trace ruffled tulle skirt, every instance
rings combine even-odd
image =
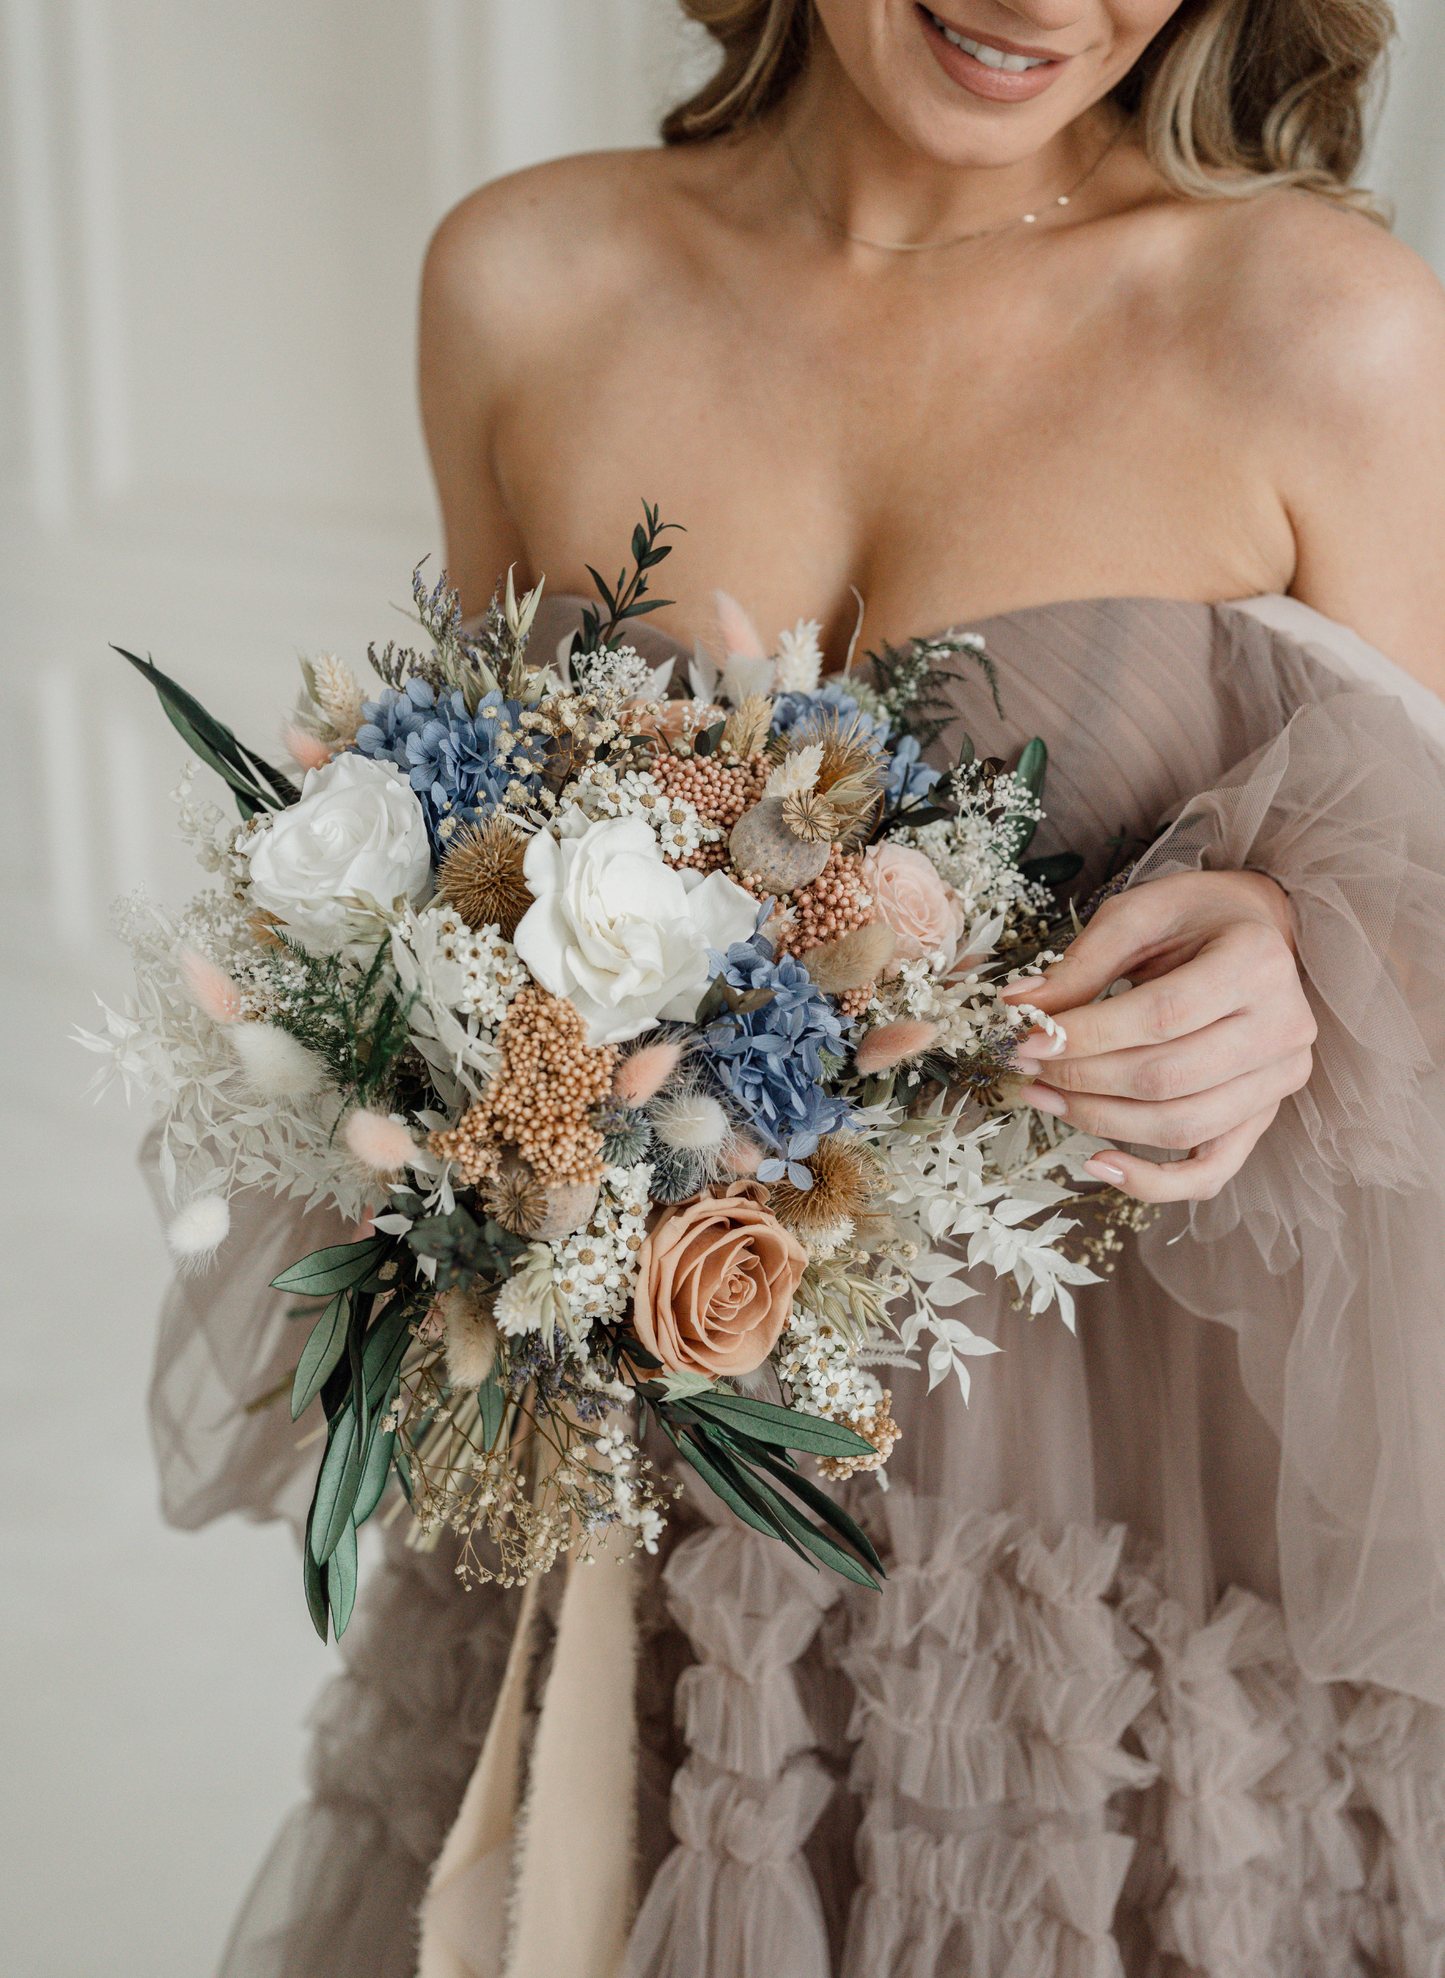
[[[896,1489],[875,1506],[890,1568],[882,1596],[840,1587],[737,1523],[698,1522],[650,1588],[642,1665],[642,1901],[623,1969],[627,1978],[1092,1978],[1195,1972],[1214,1978],[1345,1978],[1345,1973],[1437,1978],[1445,1971],[1445,1711],[1367,1686],[1313,1684],[1298,1671],[1274,1605],[1236,1590],[1199,1626],[1126,1548],[1123,1530],[1067,1529],[1051,1543],[1017,1517],[959,1510]],[[455,1593],[447,1562],[395,1548],[378,1571],[366,1619],[318,1713],[311,1803],[284,1828],[236,1927],[223,1978],[408,1978],[415,1965],[415,1910],[481,1742],[505,1657],[514,1597]]]

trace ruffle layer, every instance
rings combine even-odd
[[[830,1955],[823,1907],[803,1849],[834,1793],[835,1779],[809,1751],[816,1739],[791,1666],[812,1642],[839,1585],[767,1538],[730,1520],[685,1539],[672,1554],[663,1576],[671,1612],[699,1660],[679,1678],[675,1701],[690,1753],[672,1782],[672,1825],[678,1844],[653,1880],[633,1930],[622,1978],[830,1978]]]
[[[232,1932],[218,1978],[395,1978],[414,1969],[417,1908],[479,1753],[501,1678],[521,1596],[492,1586],[461,1598],[448,1553],[418,1554],[389,1539],[387,1554],[369,1579],[354,1622],[340,1644],[346,1667],[318,1699],[310,1764],[311,1799],[289,1818],[255,1880]]]
[[[818,1637],[828,1587],[758,1535],[725,1525],[684,1542],[666,1573],[673,1611],[705,1659],[678,1688],[681,1721],[701,1739],[674,1780],[671,1821],[679,1844],[650,1889],[632,1941],[626,1978],[828,1978],[1111,1978],[1176,1969],[1211,1978],[1445,1978],[1445,1712],[1371,1689],[1314,1684],[1298,1670],[1277,1608],[1235,1590],[1202,1627],[1122,1554],[1121,1532],[1073,1528],[1051,1543],[1014,1516],[963,1512],[893,1487],[881,1505],[888,1574],[881,1596],[850,1593]],[[797,1656],[818,1656],[821,1642],[851,1696],[852,1788],[866,1809],[857,1835],[855,1892],[844,1951],[833,1963],[803,1848],[836,1787],[816,1754],[828,1731],[815,1706],[825,1686],[796,1683]]]
[[[850,1603],[851,1635],[839,1658],[855,1687],[853,1787],[870,1802],[860,1840],[861,1887],[854,1903],[846,1978],[922,1978],[965,1970],[979,1978],[1022,1978],[1022,1973],[1057,1972],[1064,1978],[1110,1978],[1122,1970],[1110,1923],[1133,1843],[1108,1829],[1106,1806],[1116,1793],[1150,1783],[1154,1767],[1123,1747],[1124,1734],[1150,1698],[1151,1682],[1105,1599],[1116,1577],[1124,1534],[1071,1528],[1052,1546],[1012,1516],[960,1512],[894,1489],[883,1502],[891,1558],[883,1593]]]

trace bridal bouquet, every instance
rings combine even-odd
[[[822,678],[817,625],[803,622],[768,653],[738,608],[720,601],[726,652],[652,670],[624,638],[669,547],[648,508],[623,573],[558,653],[534,653],[528,638],[539,595],[505,592],[470,632],[450,591],[413,580],[427,650],[373,649],[370,691],[336,658],[304,663],[305,691],[286,739],[300,787],[134,654],[188,745],[234,793],[240,827],[180,785],[180,825],[217,883],[176,916],[140,900],[120,909],[136,958],[137,996],[86,1041],[123,1080],[163,1099],[162,1172],[177,1205],[169,1240],[184,1268],[205,1268],[227,1237],[231,1192],[254,1187],[334,1205],[355,1226],[352,1240],[299,1259],[274,1281],[303,1319],[289,1404],[298,1419],[319,1399],[326,1437],[305,1541],[305,1591],[319,1633],[345,1628],[355,1591],[357,1533],[395,1478],[418,1545],[457,1533],[463,1576],[524,1581],[572,1548],[655,1546],[677,1483],[644,1452],[671,1449],[748,1523],[865,1584],[880,1565],[867,1537],[795,1457],[831,1481],[883,1467],[898,1436],[883,1375],[925,1348],[932,1385],[996,1348],[959,1318],[971,1268],[1010,1276],[1031,1313],[1061,1306],[1114,1247],[1122,1209],[1057,1213],[1088,1194],[1080,1164],[1098,1144],[1007,1100],[1013,1040],[1046,1017],[998,994],[1071,932],[1054,894],[1078,860],[1028,861],[1046,760],[1036,741],[1012,771],[964,751],[943,774],[922,760],[949,712],[942,685],[960,662],[993,679],[981,640],[958,634],[876,654],[868,674]]]

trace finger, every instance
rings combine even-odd
[[[1063,1094],[1091,1093],[1158,1104],[1184,1099],[1287,1059],[1297,1062],[1303,1052],[1306,1065],[1315,1023],[1302,996],[1300,1011],[1281,1020],[1274,1013],[1253,1009],[1223,1019],[1172,1043],[1103,1053],[1089,1058],[1066,1053],[1053,1059],[1022,1061],[1039,1080]]]
[[[1023,1037],[1014,1049],[1020,1064],[1038,1063],[1042,1066],[1062,1057],[1077,1059],[1169,1043],[1237,1013],[1239,976],[1221,965],[1217,956],[1206,954],[1164,976],[1092,1003],[1064,1005],[1050,1012],[1041,997],[1037,1006],[1055,1017],[1056,1032],[1035,1031]]]
[[[1154,1104],[1091,1094],[1064,1095],[1039,1082],[1024,1087],[1016,1095],[1022,1101],[1093,1136],[1173,1151],[1191,1149],[1215,1139],[1303,1086],[1310,1073],[1307,1055],[1298,1062],[1292,1059],[1237,1078],[1177,1102]]]
[[[1211,1142],[1200,1145],[1186,1161],[1157,1163],[1113,1149],[1092,1157],[1085,1165],[1086,1171],[1138,1201],[1161,1203],[1212,1199],[1239,1170],[1276,1115],[1277,1106],[1269,1108]]]
[[[1117,896],[1102,905],[1060,958],[1040,976],[1010,985],[1000,993],[1014,1001],[1022,997],[1049,1013],[1091,1002],[1141,960],[1175,935],[1177,918],[1166,895],[1148,886]]]

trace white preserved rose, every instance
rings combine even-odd
[[[379,914],[422,903],[431,892],[430,850],[421,806],[404,775],[393,766],[355,753],[345,753],[305,775],[301,801],[273,817],[248,848],[251,891],[255,903],[273,914],[308,952],[329,953],[377,939],[383,930]]]
[[[746,938],[755,924],[758,902],[722,873],[700,874],[667,866],[653,829],[637,818],[585,822],[579,813],[559,821],[563,836],[541,831],[528,846],[523,871],[535,901],[516,928],[513,945],[542,987],[573,1002],[587,1023],[590,1046],[625,1041],[654,1026],[659,1019],[691,1020],[709,978],[707,952]]]

